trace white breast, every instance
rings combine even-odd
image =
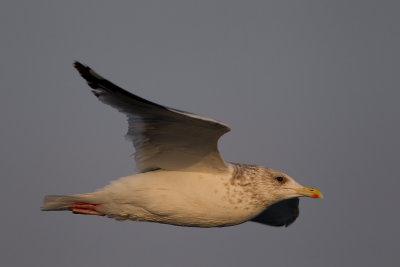
[[[102,190],[96,193],[104,199],[104,212],[111,217],[122,219],[154,221],[178,225],[209,227],[239,224],[253,217],[262,211],[262,207],[251,206],[246,199],[248,193],[243,192],[237,187],[232,186],[230,182],[232,176],[232,172],[220,174],[212,174],[193,172],[165,171],[152,171],[122,178],[113,182]]]

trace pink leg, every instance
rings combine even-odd
[[[100,204],[93,204],[82,202],[74,202],[76,203],[71,203],[69,206],[71,209],[73,213],[78,214],[96,215],[101,216],[103,216],[106,215],[96,210],[96,208],[100,206]]]

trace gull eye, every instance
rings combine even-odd
[[[285,179],[283,177],[279,176],[275,178],[278,182],[283,183]]]

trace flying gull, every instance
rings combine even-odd
[[[128,131],[126,136],[133,144],[136,151],[134,156],[139,173],[115,180],[102,189],[92,193],[63,196],[46,196],[42,210],[48,211],[57,210],[69,210],[76,214],[84,214],[104,216],[118,220],[147,221],[183,226],[204,227],[217,227],[230,226],[252,221],[274,226],[288,226],[297,219],[299,212],[299,197],[304,196],[315,198],[323,198],[322,193],[316,189],[302,186],[289,176],[273,169],[260,166],[225,162],[217,148],[218,139],[230,129],[226,124],[190,113],[156,104],[128,92],[100,76],[89,67],[75,61],[74,66],[92,89],[93,94],[101,101],[115,108],[126,115],[128,119]]]

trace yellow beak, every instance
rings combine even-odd
[[[317,189],[309,187],[301,187],[303,188],[296,189],[294,190],[302,196],[305,196],[313,198],[323,198],[323,194]]]

